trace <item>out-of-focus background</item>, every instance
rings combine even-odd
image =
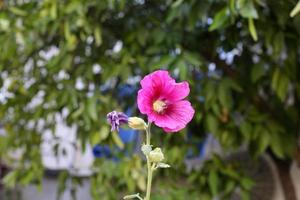
[[[185,130],[174,134],[167,134],[158,128],[154,128],[153,143],[163,147],[170,169],[157,172],[153,184],[153,200],[224,200],[295,200],[300,199],[300,152],[299,147],[300,119],[300,4],[297,0],[111,0],[0,0],[0,200],[67,200],[76,199],[111,200],[120,199],[126,194],[145,191],[145,162],[140,150],[144,134],[124,127],[117,133],[111,133],[105,115],[115,109],[131,116],[146,117],[139,113],[136,104],[136,97],[141,77],[157,69],[167,69],[177,81],[187,80],[190,84],[191,92],[188,98],[196,111],[195,117]]]

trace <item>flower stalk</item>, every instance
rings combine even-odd
[[[146,195],[144,199],[138,194],[128,195],[123,198],[126,199],[132,199],[137,198],[140,200],[150,200],[153,175],[154,171],[159,168],[168,168],[171,166],[162,162],[165,158],[161,148],[155,147],[157,148],[152,149],[151,140],[151,122],[165,131],[170,133],[173,132],[177,132],[183,129],[193,118],[195,111],[188,100],[184,100],[188,95],[190,91],[188,82],[185,81],[178,83],[171,77],[168,71],[162,70],[158,70],[144,77],[140,82],[142,87],[138,92],[137,101],[138,109],[142,114],[146,114],[150,122],[146,123],[142,118],[136,117],[129,117],[124,113],[115,111],[108,113],[107,120],[111,125],[111,131],[119,131],[119,127],[124,124],[127,124],[131,129],[138,130],[146,130],[146,143],[142,145],[141,150],[146,157],[147,167],[147,176]]]
[[[153,170],[151,166],[151,163],[149,157],[149,153],[147,156],[146,154],[147,164],[147,180],[146,195],[145,200],[150,200],[151,190],[152,180]],[[146,145],[152,145],[150,144],[151,136],[151,123],[148,123],[148,126],[146,130]]]

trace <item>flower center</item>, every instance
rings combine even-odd
[[[167,105],[164,101],[158,100],[156,100],[153,104],[153,110],[158,113],[161,113],[166,109]]]

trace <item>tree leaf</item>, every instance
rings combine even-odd
[[[251,18],[248,18],[248,25],[249,31],[254,41],[257,41],[258,40],[257,35],[256,29],[254,23],[253,18],[249,17]]]
[[[225,26],[228,23],[229,19],[229,12],[227,7],[225,7],[217,13],[214,17],[213,22],[210,26],[209,29],[209,31],[212,31],[220,28]]]
[[[265,75],[265,70],[263,65],[261,64],[256,64],[258,65],[254,65],[251,70],[251,79],[252,83],[256,83],[259,79]]]
[[[216,118],[211,114],[207,114],[206,119],[206,124],[208,131],[214,134],[216,134],[218,129],[218,123],[217,118]]]
[[[18,171],[11,171],[13,172],[9,172],[3,179],[3,183],[8,187],[11,188],[15,187],[18,175]]]
[[[216,172],[217,171],[211,170],[209,173],[208,182],[211,192],[214,197],[218,194],[218,176]]]
[[[241,5],[239,9],[239,13],[240,13],[242,17],[247,18],[259,19],[258,18],[258,14],[255,8],[254,4],[252,0],[246,0],[244,4]]]
[[[89,116],[93,121],[97,121],[98,117],[97,116],[96,99],[94,98],[89,98],[87,102],[87,111]]]
[[[300,11],[300,1],[298,1],[298,2],[291,12],[290,13],[290,17],[293,17],[297,15]]]

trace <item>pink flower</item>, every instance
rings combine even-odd
[[[175,132],[179,131],[185,127],[192,119],[194,115],[194,110],[189,101],[183,99],[188,96],[190,91],[188,82],[185,81],[180,83],[176,83],[174,79],[169,75],[168,71],[162,70],[158,70],[144,77],[140,82],[142,87],[138,92],[138,97],[137,101],[140,112],[147,115],[149,121],[162,128],[167,132]]]

